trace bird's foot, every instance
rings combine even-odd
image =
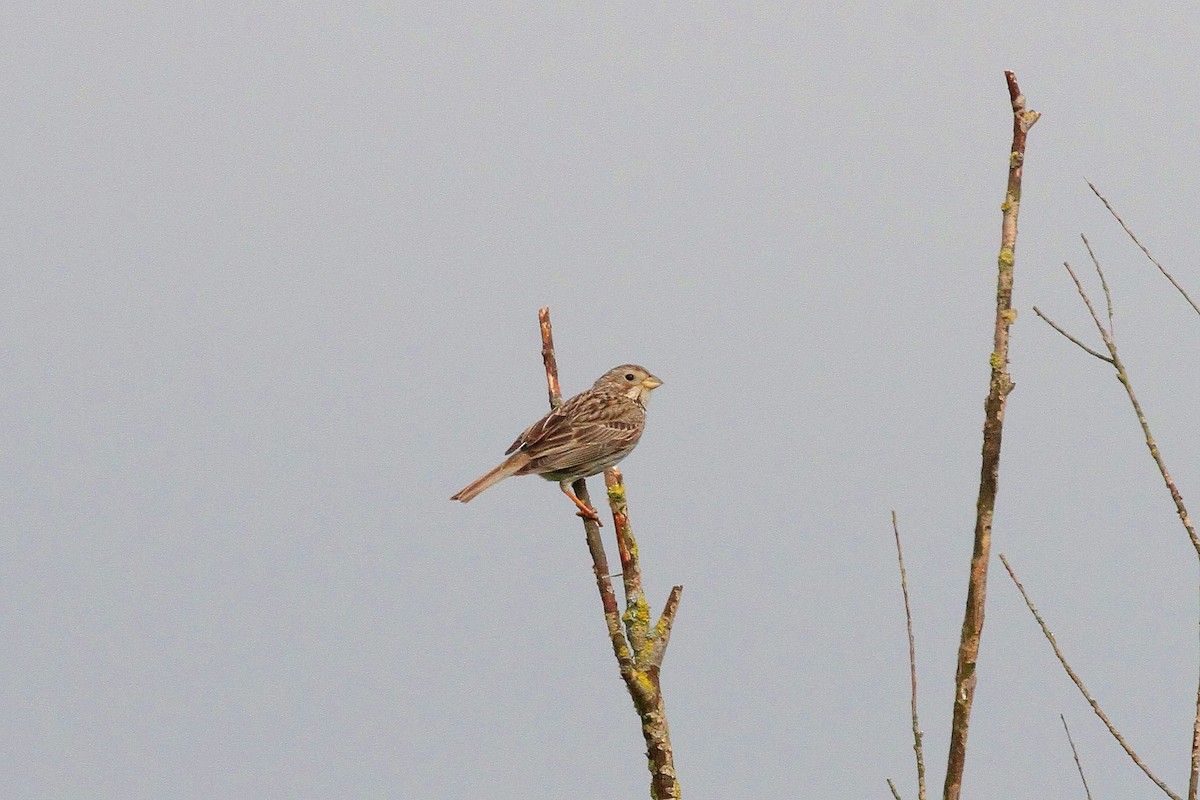
[[[604,526],[596,510],[590,508],[584,509],[582,506],[575,516],[585,519],[593,521],[600,527]]]
[[[594,521],[598,526],[602,527],[603,525],[596,510],[585,503],[571,490],[565,482],[560,485],[561,490],[572,502],[578,509],[577,516],[589,520]]]

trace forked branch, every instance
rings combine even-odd
[[[1193,547],[1200,559],[1200,541],[1181,494],[1166,465],[1120,356],[1113,333],[1111,294],[1101,266],[1087,239],[1082,237],[1105,293],[1109,312],[1109,325],[1106,329],[1081,282],[1069,263],[1063,263],[1092,318],[1109,355],[1106,357],[1092,350],[1064,330],[1035,308],[1038,315],[1058,332],[1086,351],[1108,363],[1114,368],[1117,378],[1124,388],[1143,432],[1145,442],[1176,508],[1177,513]],[[1198,685],[1195,716],[1193,724],[1188,799],[1195,800],[1200,789],[1200,685]],[[1137,241],[1126,227],[1127,232]]]
[[[682,586],[673,586],[660,619],[653,624],[642,586],[637,544],[629,524],[625,489],[620,471],[614,467],[605,472],[607,493],[616,531],[626,603],[624,616],[618,608],[599,526],[593,519],[582,518],[608,634],[619,669],[641,720],[651,778],[650,796],[654,800],[679,799],[680,789],[673,763],[673,754],[660,681],[660,671],[681,596]],[[550,404],[555,408],[561,401],[549,309],[543,307],[539,312],[543,361],[545,366]],[[591,506],[585,479],[573,483],[573,490],[582,502]]]
[[[1089,353],[1112,365],[1116,372],[1116,377],[1124,388],[1143,432],[1147,446],[1169,492],[1185,530],[1200,559],[1200,541],[1181,494],[1168,469],[1155,439],[1149,427],[1147,419],[1134,390],[1126,369],[1122,361],[1113,335],[1105,327],[1077,275],[1068,263],[1063,263],[1091,316],[1109,355],[1106,357],[1092,350],[1064,330],[1039,311],[1038,315],[1058,332]],[[1103,280],[1103,270],[1089,247],[1094,267]]]

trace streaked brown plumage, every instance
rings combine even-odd
[[[510,456],[498,466],[457,493],[451,499],[466,503],[491,486],[513,475],[537,474],[548,480],[558,482],[561,490],[578,506],[581,515],[599,522],[597,513],[577,498],[571,489],[571,484],[578,479],[595,475],[618,463],[634,449],[644,431],[645,407],[651,392],[663,383],[642,366],[625,364],[608,371],[590,389],[571,398],[525,430],[505,453]]]

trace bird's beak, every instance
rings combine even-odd
[[[649,375],[641,382],[641,386],[648,390],[652,390],[662,385],[663,381],[653,375]]]

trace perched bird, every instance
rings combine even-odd
[[[571,398],[525,430],[506,451],[507,459],[494,469],[467,486],[450,499],[466,503],[491,486],[513,475],[537,474],[548,480],[558,482],[561,489],[579,509],[579,516],[600,522],[597,512],[581,501],[570,488],[577,479],[593,476],[618,463],[634,449],[644,430],[646,404],[652,391],[663,383],[642,366],[626,364],[611,369],[595,382],[592,388]]]

